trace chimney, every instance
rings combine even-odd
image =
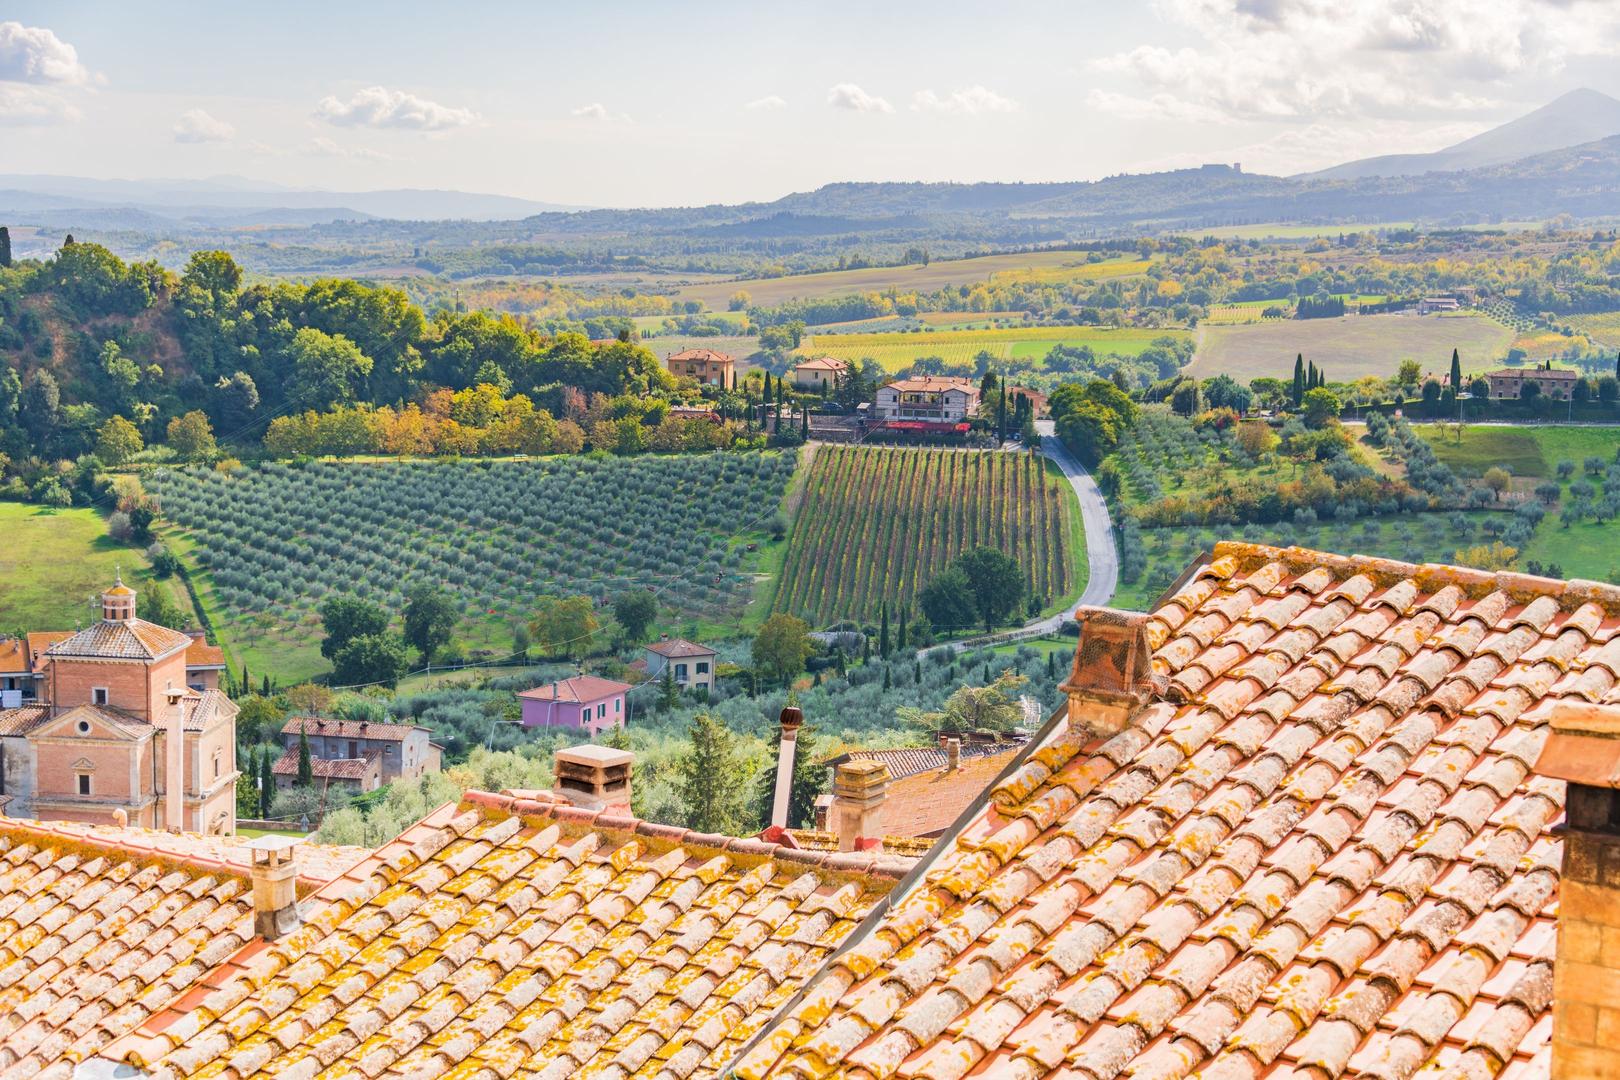
[[[833,802],[833,796],[829,793],[822,793],[817,796],[814,805],[814,821],[816,831],[827,832],[831,830],[831,810]]]
[[[780,711],[780,724],[781,732],[772,813],[770,823],[773,827],[787,828],[793,771],[795,765],[797,733],[803,722],[802,712],[798,707],[788,706]]]
[[[633,754],[628,751],[590,744],[557,750],[554,756],[554,792],[573,805],[590,810],[613,810],[629,814],[631,801],[631,778]]]
[[[185,691],[171,685],[165,690],[166,710],[165,743],[165,827],[172,832],[184,832],[184,711],[182,703]]]
[[[305,838],[280,835],[267,835],[255,838],[247,843],[252,858],[251,873],[255,933],[268,942],[299,928],[301,919],[297,906],[295,847]]]
[[[956,772],[960,767],[960,763],[962,743],[960,738],[952,736],[945,739],[946,763],[946,772]]]
[[[1074,612],[1080,633],[1070,677],[1060,688],[1068,695],[1070,723],[1083,724],[1097,734],[1106,735],[1120,732],[1143,706],[1162,692],[1163,682],[1151,673],[1151,650],[1146,634],[1147,614],[1084,605]]]
[[[883,762],[872,759],[856,759],[838,766],[834,776],[831,824],[836,832],[840,851],[868,850],[882,846],[881,808],[886,798],[886,789],[889,778],[888,769]]]
[[[1569,701],[1553,704],[1550,715],[1551,729],[1534,772],[1567,781],[1553,994],[1552,1075],[1556,1077],[1595,1077],[1620,1072],[1620,1000],[1613,989],[1620,984],[1620,707]]]

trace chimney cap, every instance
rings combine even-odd
[[[1535,767],[1536,772],[1572,783],[1594,787],[1620,789],[1620,706],[1561,701],[1552,705],[1548,718],[1551,729]]]
[[[627,764],[633,761],[634,755],[631,751],[593,744],[582,745],[560,749],[555,752],[555,760],[579,764],[602,767]]]
[[[803,714],[801,709],[795,706],[785,706],[780,710],[779,721],[783,732],[795,732],[803,725]]]

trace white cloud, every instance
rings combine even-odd
[[[884,98],[868,94],[864,89],[854,83],[841,83],[833,86],[828,90],[827,103],[836,108],[859,112],[878,113],[893,113],[893,106]]]
[[[386,161],[395,160],[389,155],[366,147],[344,147],[328,137],[319,136],[310,140],[303,148],[303,153],[310,156],[376,161]]]
[[[29,126],[78,121],[81,117],[79,110],[58,95],[32,86],[0,83],[0,126]]]
[[[974,85],[942,97],[930,89],[920,90],[913,95],[912,108],[919,111],[930,111],[953,114],[972,115],[999,112],[1014,112],[1019,108],[1018,103],[981,85]]]
[[[597,123],[631,123],[631,118],[626,114],[613,112],[600,102],[593,102],[571,110],[571,115],[576,118]]]
[[[751,111],[775,111],[786,107],[787,103],[785,99],[777,95],[772,94],[756,99],[745,104],[744,109]]]
[[[204,110],[199,108],[189,110],[182,114],[173,127],[173,135],[176,142],[189,143],[226,142],[236,133],[234,127],[230,124],[214,117]]]
[[[75,48],[57,37],[50,29],[38,27],[27,27],[16,21],[0,21],[0,81],[40,84],[82,85],[90,81],[89,72],[79,61]]]
[[[315,108],[315,116],[335,125],[406,129],[424,131],[437,131],[469,126],[480,122],[480,115],[473,110],[442,105],[407,92],[374,86],[357,91],[346,102],[332,95],[322,99]]]
[[[1404,118],[1415,113],[1467,115],[1500,108],[1495,96],[1504,77],[1555,74],[1572,58],[1620,55],[1620,23],[1604,0],[1500,0],[1459,9],[1447,0],[1159,0],[1154,11],[1194,45],[1174,49],[1146,43],[1095,61],[1095,69],[1109,76],[1108,89],[1093,91],[1092,106],[1130,117],[1160,116],[1186,120],[1280,121],[1307,123],[1328,119]]]

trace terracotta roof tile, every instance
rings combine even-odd
[[[715,656],[715,650],[681,638],[652,641],[645,646],[647,650],[669,658],[704,656]]]
[[[62,637],[45,650],[47,657],[61,656],[130,659],[154,659],[168,655],[192,644],[190,635],[138,619],[103,620],[85,629]]]
[[[193,638],[191,645],[187,647],[186,658],[187,668],[223,668],[225,664],[224,653],[221,647],[209,644],[204,638]]]
[[[308,736],[323,736],[350,739],[403,740],[419,727],[415,725],[384,722],[371,722],[309,716],[293,716],[286,721],[282,729],[282,735],[298,735],[301,728]]]
[[[255,956],[236,957],[245,974],[190,1005],[170,1024],[151,1023],[108,1053],[153,1066],[156,1075],[310,1075],[325,1071],[394,1076],[713,1076],[849,934],[908,865],[867,855],[807,852],[606,817],[536,798],[471,794],[461,807],[434,813],[319,894],[325,905],[302,928]]]
[[[24,705],[17,708],[0,710],[0,736],[13,736],[24,735],[41,725],[50,718],[50,707],[46,705]]]
[[[363,780],[372,764],[382,756],[378,750],[357,758],[330,759],[315,757],[311,758],[311,770],[314,777],[321,779]],[[272,773],[279,776],[297,776],[299,752],[296,748],[288,748],[272,765]]]
[[[594,702],[607,697],[627,692],[633,689],[631,685],[590,675],[581,675],[535,687],[518,693],[519,698],[547,701],[555,700],[570,703]]]
[[[1168,677],[1172,700],[1147,706],[1123,733],[1099,739],[1055,721],[1027,762],[995,787],[989,805],[948,832],[917,883],[770,1024],[736,1069],[738,1076],[1072,1077],[1372,1077],[1546,1075],[1550,976],[1562,788],[1531,771],[1547,734],[1546,701],[1602,699],[1620,671],[1620,589],[1227,543],[1147,623],[1155,673]]]

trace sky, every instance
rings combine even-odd
[[[579,206],[669,206],[770,199],[837,181],[1071,181],[1224,160],[1254,172],[1299,173],[1367,155],[1439,149],[1585,85],[1620,97],[1620,17],[1609,0],[1169,0],[786,2],[445,3],[281,0],[272,5],[10,1],[0,13],[0,171],[114,178],[246,178],[261,183],[342,191],[411,187],[491,192]]]

